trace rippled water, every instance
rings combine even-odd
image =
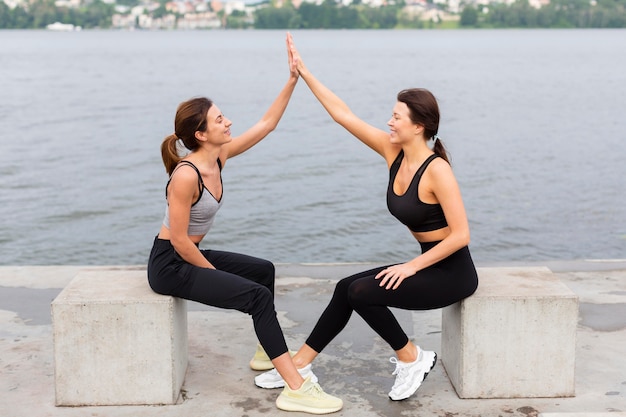
[[[415,86],[430,88],[440,100],[442,115],[440,133],[449,149],[470,220],[473,257],[479,262],[626,257],[625,139],[626,30],[482,31],[295,31],[295,40],[309,68],[367,121],[384,129],[399,90]],[[165,175],[158,150],[162,138],[173,131],[173,116],[178,102],[197,95],[210,96],[233,122],[236,135],[259,119],[287,79],[284,31],[101,32],[54,33],[42,31],[0,31],[0,264],[143,264],[163,216]],[[407,231],[386,211],[385,198],[387,171],[383,160],[332,122],[303,83],[299,84],[279,128],[250,152],[229,161],[224,171],[225,203],[202,246],[244,252],[280,262],[396,262],[414,257],[420,248]]]

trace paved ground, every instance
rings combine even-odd
[[[391,402],[386,395],[393,382],[393,365],[387,361],[393,353],[357,316],[353,317],[347,328],[316,361],[314,370],[325,390],[344,399],[345,408],[334,416],[505,417],[626,417],[626,260],[544,262],[580,299],[580,315],[577,337],[576,398],[459,400],[440,362],[415,396],[404,402]],[[110,267],[50,266],[34,267],[2,266],[0,270],[0,417],[110,417],[169,417],[298,416],[306,414],[282,412],[274,407],[274,400],[280,391],[258,389],[253,384],[254,373],[247,364],[256,346],[250,318],[242,313],[218,311],[193,303],[189,303],[189,365],[181,398],[178,405],[161,406],[54,407],[53,349],[51,332],[50,303],[79,270]],[[290,347],[295,350],[302,343],[328,300],[337,279],[370,266],[363,264],[337,265],[290,265],[277,265],[277,307]],[[440,348],[441,310],[425,312],[396,311],[404,327],[421,346],[436,351]]]

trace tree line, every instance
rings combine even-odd
[[[446,22],[422,21],[403,12],[404,4],[403,0],[378,8],[374,8],[363,5],[357,0],[348,6],[342,6],[334,0],[325,0],[320,6],[310,3],[302,3],[298,10],[289,3],[280,8],[270,6],[256,11],[254,27],[260,29],[364,29],[379,28],[383,29],[402,28],[456,28],[460,27],[489,28],[626,28],[626,0],[551,0],[549,4],[538,9],[531,6],[528,0],[517,0],[511,4],[495,3],[485,6],[465,6],[457,23]]]
[[[400,21],[400,12],[403,5],[401,1],[395,4],[383,6],[376,8],[364,5],[358,0],[347,6],[342,6],[334,0],[325,0],[320,5],[304,2],[297,9],[289,2],[278,8],[272,5],[259,9],[255,13],[254,28],[261,29],[391,29],[397,27]]]
[[[482,9],[471,6],[465,7],[461,14],[460,25],[464,27],[491,28],[626,28],[626,0],[551,0],[549,4],[537,9],[531,6],[527,0],[518,0],[509,5],[501,4],[490,4],[485,14]]]
[[[77,8],[56,7],[53,0],[37,0],[28,4],[28,9],[20,7],[10,8],[1,0],[0,1],[0,29],[39,29],[44,28],[49,24],[60,22],[80,26],[83,28],[110,27],[111,23],[111,17],[114,12],[114,6],[103,2],[99,0],[94,1]]]
[[[457,22],[422,21],[403,12],[404,0],[399,0],[394,3],[379,7],[370,7],[356,0],[350,6],[343,6],[335,0],[324,0],[320,5],[304,2],[297,9],[288,1],[281,7],[277,7],[271,2],[255,11],[252,24],[243,12],[235,12],[225,20],[227,28],[284,29],[371,29],[463,27],[470,28],[626,28],[626,0],[551,0],[549,4],[537,9],[531,6],[527,0],[518,0],[508,5],[501,3],[484,6],[465,6]],[[35,0],[28,3],[28,9],[17,7],[12,9],[0,0],[0,29],[41,29],[54,22],[68,23],[85,28],[110,28],[115,6],[97,0],[87,2],[78,8],[56,7],[53,0]],[[137,0],[119,0],[118,4],[134,5]],[[158,11],[162,14],[166,11],[162,6]]]

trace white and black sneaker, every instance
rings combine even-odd
[[[425,351],[418,347],[419,353],[417,360],[410,363],[401,362],[395,357],[390,358],[390,362],[397,365],[392,375],[396,375],[396,380],[389,394],[389,398],[395,401],[406,399],[415,393],[428,374],[433,368],[437,360],[437,356],[435,352],[431,351]]]

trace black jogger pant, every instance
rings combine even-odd
[[[234,309],[251,315],[257,338],[271,359],[275,358],[288,351],[284,336],[277,319],[274,304],[274,291],[275,267],[270,261],[237,253],[209,250],[201,250],[202,255],[217,269],[200,268],[186,262],[175,251],[169,240],[164,240],[157,237],[154,241],[148,264],[148,280],[151,287],[155,292],[198,302],[211,306],[228,309]]]
[[[478,277],[468,248],[464,247],[447,258],[423,270],[419,271],[413,276],[405,279],[396,290],[389,290],[379,286],[380,281],[374,277],[387,266],[380,267],[345,278],[338,282],[330,302],[322,314],[306,342],[309,346],[319,353],[335,338],[348,322],[353,311],[357,312],[379,336],[383,338],[394,350],[399,350],[407,344],[409,339],[388,307],[392,307],[410,310],[427,310],[445,307],[473,294],[478,284]],[[421,244],[423,253],[433,247],[437,242]]]

